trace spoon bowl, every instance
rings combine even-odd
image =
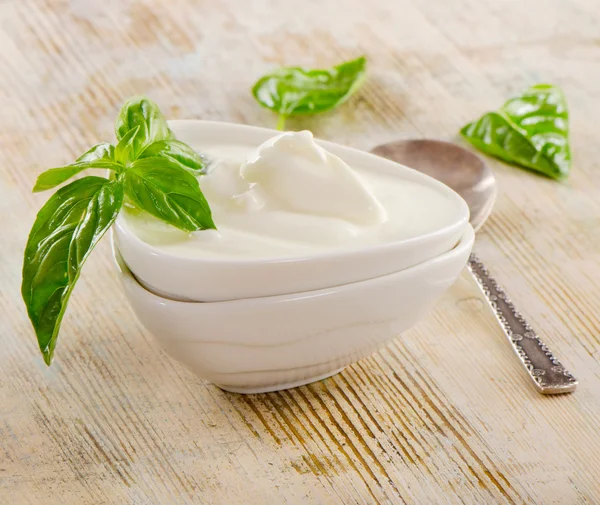
[[[497,186],[493,172],[481,158],[473,153],[453,143],[440,140],[428,139],[413,139],[397,141],[380,145],[373,149],[372,153],[410,167],[435,179],[445,184],[464,198],[470,210],[470,223],[476,231],[482,226],[492,210],[497,194]]]

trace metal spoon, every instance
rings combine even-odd
[[[480,157],[453,143],[436,140],[417,139],[413,140],[398,141],[378,146],[372,149],[373,153],[408,166],[441,181],[453,189],[465,199],[470,209],[471,214],[470,221],[475,230],[481,227],[491,212],[497,193],[496,181],[491,170]],[[503,290],[497,283],[475,254],[470,255],[468,266],[495,314],[510,342],[539,392],[545,394],[567,393],[575,390],[578,382],[560,363],[518,311]]]

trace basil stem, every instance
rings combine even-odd
[[[283,114],[280,114],[278,117],[278,121],[276,127],[277,130],[283,131],[285,126],[285,121],[286,123],[287,116]]]

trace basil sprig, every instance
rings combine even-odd
[[[278,129],[283,129],[287,117],[294,115],[304,115],[315,114],[333,109],[341,104],[357,91],[366,77],[366,58],[362,56],[356,59],[346,62],[328,69],[307,69],[299,67],[289,67],[281,68],[260,78],[252,88],[253,95],[259,104],[279,114]]]
[[[490,155],[511,163],[536,171],[552,178],[559,179],[568,175],[570,169],[571,157],[568,134],[568,109],[564,94],[558,87],[547,84],[539,84],[531,87],[521,94],[508,100],[498,111],[485,114],[478,120],[468,124],[460,130],[461,135],[478,149]]]
[[[210,208],[201,191],[195,175],[202,174],[204,167],[203,159],[192,148],[175,139],[158,107],[147,98],[137,97],[127,101],[120,111],[115,127],[117,146],[106,143],[97,144],[77,159],[73,164],[48,170],[39,176],[34,188],[36,192],[54,188],[86,169],[107,169],[111,171],[110,178],[87,176],[69,183],[54,193],[38,213],[27,242],[24,255],[22,286],[22,295],[45,361],[49,365],[52,361],[61,322],[71,294],[85,261],[97,243],[114,222],[125,200],[171,225],[188,232],[215,228]]]

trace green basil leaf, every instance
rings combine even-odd
[[[288,67],[279,69],[260,78],[251,89],[255,98],[261,105],[274,111],[283,116],[298,114],[314,114],[329,110],[339,105],[349,98],[360,86],[366,77],[366,60],[363,56],[328,69],[319,69],[311,70],[298,67]]]
[[[210,208],[200,189],[197,179],[188,171],[184,169],[176,162],[165,158],[152,157],[139,159],[132,163],[124,173],[125,189],[127,196],[135,206],[172,225],[185,231],[194,231],[202,229],[215,229]]]
[[[553,178],[558,179],[568,175],[570,169],[571,157],[568,134],[568,109],[564,93],[555,86],[543,84],[530,87],[522,94],[507,101],[499,111],[487,113],[477,121],[468,124],[461,129],[461,135],[479,150],[508,162],[528,168]]]
[[[186,144],[180,141],[172,139],[168,140],[157,141],[149,146],[140,154],[139,159],[157,157],[165,158],[169,160],[177,163],[183,168],[189,171],[194,175],[201,175],[205,173],[206,169],[206,161],[200,154]]]
[[[88,168],[106,169],[118,171],[122,168],[115,163],[115,149],[110,143],[100,143],[91,148],[78,158],[75,163],[62,167],[49,169],[39,175],[32,192],[41,192],[55,187]]]
[[[56,187],[86,169],[108,169],[117,172],[121,171],[122,167],[118,164],[107,159],[95,159],[97,160],[84,161],[61,167],[49,169],[39,175],[32,192],[41,192]]]
[[[74,181],[57,191],[40,210],[30,233],[25,250],[22,285],[22,294],[45,361],[49,365],[52,359],[61,322],[71,293],[80,274],[83,264],[98,241],[114,221],[123,203],[123,186],[121,181],[110,181],[104,178],[91,176]]]
[[[125,165],[136,158],[135,152],[136,142],[141,130],[139,125],[133,128],[120,139],[115,149],[115,157],[118,163]]]
[[[78,158],[77,158],[76,162],[89,162],[98,160],[115,161],[115,147],[108,143],[104,142],[96,145],[91,148]]]
[[[141,127],[139,133],[136,137],[133,147],[133,154],[132,159],[136,159],[145,147],[157,141],[171,139],[173,135],[157,105],[147,98],[143,97],[135,97],[128,100],[121,109],[116,121],[115,130],[117,140],[121,140],[126,134],[137,126]]]

